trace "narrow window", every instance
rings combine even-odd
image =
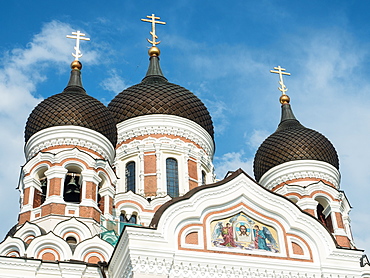
[[[136,224],[137,220],[137,216],[136,215],[132,215],[128,221],[128,223],[131,223]]]
[[[47,178],[45,177],[43,177],[39,179],[41,190],[40,192],[37,188],[33,189],[36,191],[34,191],[33,206],[34,208],[38,207],[44,203],[46,199],[47,187]]]
[[[178,197],[179,195],[179,189],[178,170],[178,165],[177,160],[172,158],[168,158],[166,161],[166,167],[167,187],[167,194],[172,197]]]
[[[40,180],[42,193],[41,191],[41,204],[43,204],[44,203],[46,199],[47,189],[47,178],[45,177],[41,179]]]
[[[330,212],[329,214],[326,218],[323,212],[324,211],[324,207],[319,203],[317,206],[317,216],[319,220],[323,225],[327,227],[330,232],[333,233],[334,231],[333,227]]]
[[[206,184],[206,175],[205,171],[202,171],[202,185]]]
[[[127,191],[131,191],[130,190],[134,193],[135,193],[135,162],[130,162],[126,164],[126,187]]]

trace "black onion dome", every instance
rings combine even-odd
[[[339,170],[339,161],[337,153],[331,142],[322,134],[314,130],[304,127],[294,116],[291,109],[290,104],[282,104],[282,118],[277,130],[264,141],[258,149],[254,159],[254,174],[257,181],[270,169],[286,162],[298,160],[316,160],[326,162],[330,164]]]
[[[44,100],[34,108],[27,121],[25,131],[25,141],[27,142],[33,134],[44,129],[55,126],[73,125],[88,128],[96,131],[104,135],[115,147],[117,139],[117,133],[116,124],[113,116],[106,106],[96,99],[86,94],[82,86],[80,76],[80,71],[75,69],[71,70],[71,78],[69,83],[63,92],[52,96]]]
[[[125,120],[139,116],[154,114],[165,114],[179,116],[194,121],[205,129],[213,138],[214,134],[213,123],[210,115],[207,109],[200,99],[188,90],[178,85],[168,82],[163,75],[159,66],[159,58],[155,56],[150,57],[150,65],[146,77],[138,84],[124,90],[113,99],[107,107],[113,114],[117,122],[121,122]]]

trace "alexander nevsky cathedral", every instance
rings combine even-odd
[[[294,116],[283,77],[290,74],[279,65],[270,71],[279,75],[281,115],[276,115],[277,130],[266,138],[257,150],[254,159],[254,173],[247,173],[240,169],[228,172],[222,180],[215,180],[213,160],[215,150],[214,129],[211,116],[203,102],[190,91],[166,79],[161,70],[156,24],[165,24],[154,14],[141,20],[152,23],[148,70],[139,83],[122,91],[106,106],[88,94],[83,87],[80,42],[88,40],[83,33],[77,31],[66,37],[77,40],[69,80],[63,92],[49,97],[39,103],[30,114],[25,126],[25,152],[26,162],[21,169],[19,189],[20,193],[20,210],[17,224],[11,228],[0,246],[0,277],[37,278],[64,277],[103,278],[150,277],[255,278],[370,278],[370,264],[361,247],[355,245],[351,231],[349,212],[351,208],[345,194],[341,189],[338,155],[330,140],[317,131],[306,127]]]

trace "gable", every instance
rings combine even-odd
[[[162,271],[164,265],[183,267],[194,267],[194,265],[221,268],[272,271],[292,271],[292,265],[301,266],[301,270],[293,273],[319,275],[324,265],[353,270],[358,267],[358,261],[361,254],[353,250],[337,249],[335,241],[329,232],[316,218],[304,212],[288,199],[262,187],[240,170],[222,182],[197,188],[182,197],[170,201],[159,209],[153,218],[152,225],[156,228],[127,227],[122,236],[110,263],[110,267],[123,270],[129,263],[132,270],[143,271],[140,267],[140,260],[145,257],[149,265],[161,261]],[[343,264],[343,256],[350,258],[347,262]]]

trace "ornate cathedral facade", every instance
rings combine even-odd
[[[78,59],[81,55],[78,43],[68,85],[62,93],[51,96],[37,105],[28,118],[25,129],[25,164],[22,168],[19,188],[21,199],[18,223],[11,229],[0,245],[0,277],[82,277],[86,278],[157,277],[187,277],[356,278],[370,278],[370,266],[365,254],[353,241],[349,217],[350,205],[340,186],[339,160],[335,148],[325,136],[302,125],[294,116],[282,77],[287,72],[279,66],[274,70],[280,75],[281,105],[281,120],[275,132],[262,143],[254,157],[254,179],[241,169],[227,174],[223,180],[216,181],[212,161],[215,149],[214,132],[211,116],[202,101],[188,90],[167,80],[161,70],[155,32],[153,27],[148,71],[140,83],[122,91],[106,106],[86,93],[81,80],[82,65]],[[153,25],[161,23],[153,14],[145,19]],[[84,35],[76,31],[74,39],[83,40]]]

